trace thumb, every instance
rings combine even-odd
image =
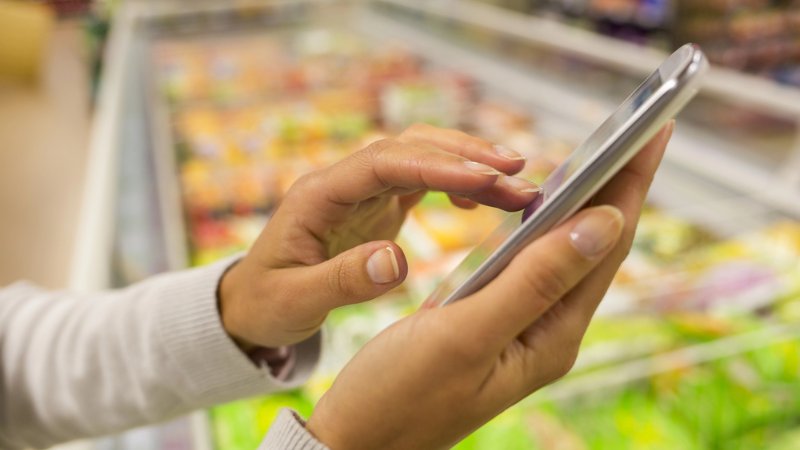
[[[516,256],[509,265],[498,277],[477,293],[452,306],[464,303],[463,308],[470,310],[475,328],[487,327],[485,331],[500,338],[499,344],[504,345],[534,322],[571,290],[590,272],[601,263],[620,238],[624,222],[621,212],[612,206],[603,206],[587,209],[532,243]]]
[[[348,250],[327,261],[296,272],[302,279],[296,281],[308,287],[307,300],[330,310],[337,307],[369,300],[385,293],[402,283],[408,272],[406,259],[401,249],[392,241],[375,241],[363,244]]]

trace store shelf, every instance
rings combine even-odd
[[[517,12],[491,5],[468,0],[439,0],[423,2],[407,2],[400,0],[377,0],[376,3],[407,11],[422,18],[429,16],[449,22],[460,22],[478,27],[501,35],[519,38],[533,45],[541,46],[561,53],[606,66],[610,69],[618,69],[642,77],[646,76],[666,58],[667,54],[657,49],[649,48],[567,25],[556,21]],[[714,67],[706,78],[703,88],[704,92],[724,99],[741,103],[750,107],[792,116],[800,120],[800,90],[757,77],[727,69]]]
[[[377,0],[376,4],[390,7],[390,11],[403,11],[421,24],[435,20],[445,24],[457,24],[471,26],[499,35],[518,39],[534,47],[569,56],[638,77],[645,77],[667,56],[664,52],[611,38],[547,19],[536,17],[473,1],[443,0],[428,2],[404,2],[400,0]],[[758,172],[742,165],[739,157],[730,155],[736,144],[729,141],[719,144],[708,138],[703,138],[701,132],[693,130],[692,135],[700,135],[700,141],[709,144],[703,151],[714,155],[699,157],[713,159],[715,165],[697,164],[693,168],[691,162],[698,153],[684,147],[676,157],[681,161],[687,161],[690,169],[715,167],[706,173],[729,185],[742,184],[751,191],[760,191],[768,186],[775,192],[792,192],[789,196],[777,193],[776,206],[796,211],[797,201],[800,197],[800,89],[776,83],[770,80],[714,66],[705,79],[701,94],[727,103],[781,116],[798,124],[793,146],[788,157]],[[554,98],[565,100],[563,108],[579,112],[582,101],[572,101],[571,88],[557,85]],[[544,88],[535,92],[541,96],[554,91],[546,84],[537,83]],[[529,80],[536,76],[529,71],[518,76]],[[609,104],[603,108],[607,111],[616,105]],[[592,98],[598,96],[590,94],[581,98]],[[771,195],[764,198],[770,202]]]
[[[755,350],[771,345],[800,340],[800,330],[795,324],[770,326],[763,329],[719,339],[709,342],[690,346],[652,356],[648,356],[629,361],[585,375],[572,377],[561,381],[533,396],[531,400],[535,403],[545,401],[561,401],[614,389],[661,374],[688,368]],[[592,367],[582,366],[580,357],[575,369],[584,369]]]
[[[554,134],[580,142],[613,111],[622,99],[611,100],[598,95],[591,86],[568,86],[490,54],[483,54],[429,34],[422,28],[387,18],[378,14],[365,13],[359,19],[360,29],[373,35],[408,43],[421,54],[451,69],[464,71],[517,103],[528,105],[545,112],[540,118],[543,127]],[[680,122],[666,157],[687,170],[694,171],[732,188],[749,194],[769,205],[800,218],[800,188],[794,178],[800,174],[800,151],[795,152],[791,160],[777,168],[769,167],[756,167],[731,153],[738,144],[708,131],[689,122]],[[650,74],[662,60],[661,53],[571,28],[555,22],[545,21],[546,27],[552,26],[565,33],[591,34],[601,40],[606,40],[614,51],[605,55],[621,55],[627,60],[636,61],[635,71]],[[504,20],[540,21],[541,19],[522,16],[485,5],[464,2],[448,20],[458,19],[464,15],[482,17],[486,14],[488,23],[493,23],[492,14],[483,10],[488,8]],[[777,100],[785,90],[787,98],[800,97],[800,90],[778,87],[773,83],[740,74],[743,79],[758,84],[766,83],[778,90],[772,100]],[[443,2],[426,3],[412,3],[426,11],[432,10],[439,14],[444,14]],[[635,50],[641,50],[646,55],[654,53],[657,57],[632,58],[628,56]],[[616,61],[598,57],[596,52],[591,52],[594,60],[613,65]],[[800,100],[789,109],[800,118]],[[781,107],[769,110],[779,114],[785,112]],[[555,51],[563,50],[560,45],[551,47]],[[768,108],[769,101],[760,105]],[[652,65],[642,64],[643,59]],[[753,148],[742,152],[754,152]],[[524,29],[537,28],[529,25]],[[463,11],[474,11],[470,15]],[[548,41],[536,40],[540,44]]]

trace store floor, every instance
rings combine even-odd
[[[57,26],[46,55],[41,81],[35,86],[0,80],[0,256],[0,287],[21,278],[49,287],[65,287],[69,272],[69,264],[79,207],[90,125],[88,93],[88,76],[84,60],[83,34],[76,24],[61,24]]]

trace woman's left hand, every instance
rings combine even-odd
[[[525,159],[515,152],[461,132],[424,125],[414,125],[393,139],[381,140],[329,167],[303,176],[293,185],[247,256],[233,267],[223,278],[220,289],[221,313],[224,327],[240,344],[274,347],[296,343],[315,334],[330,310],[340,306],[372,299],[399,285],[407,276],[407,264],[402,249],[393,242],[409,210],[429,191],[445,191],[456,206],[469,209],[480,203],[508,210],[519,210],[537,196],[538,187],[528,181],[511,176],[524,168]]]

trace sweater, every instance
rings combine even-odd
[[[0,289],[0,449],[43,448],[71,440],[106,435],[145,424],[166,420],[197,409],[250,396],[294,388],[306,381],[320,356],[320,333],[294,347],[294,366],[280,379],[272,375],[266,363],[258,364],[241,351],[222,327],[217,304],[217,291],[220,279],[232,262],[228,260],[200,268],[160,275],[120,290],[86,294],[47,291],[23,282]],[[261,446],[265,449],[325,449],[306,431],[301,420],[288,411],[283,411]]]

